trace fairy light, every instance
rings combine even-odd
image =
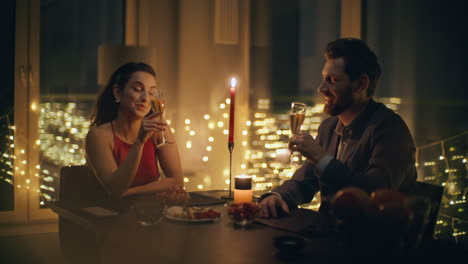
[[[267,191],[291,177],[294,171],[288,163],[280,160],[288,155],[285,152],[290,135],[289,124],[289,116],[285,114],[274,114],[270,112],[270,99],[259,99],[250,117],[245,123],[241,133],[244,137],[242,141],[243,152],[240,168],[257,177],[253,177],[253,189]],[[90,123],[82,113],[77,113],[76,103],[42,103],[35,108],[40,110],[40,138],[34,141],[39,148],[44,159],[50,161],[58,166],[73,165],[79,165],[85,162],[81,148]],[[436,182],[442,176],[428,174],[430,170],[448,174],[453,178],[466,173],[466,152],[460,145],[447,145],[446,154],[439,151],[436,155],[428,156],[419,155],[416,164],[422,165],[417,171],[427,169],[428,173],[422,172],[421,176],[425,179]],[[212,144],[221,132],[225,134],[224,121],[227,113],[222,112],[230,102],[228,97],[220,103],[217,112],[202,114],[199,119],[204,122],[204,128],[208,127],[211,135],[205,143],[206,155],[202,155],[202,162],[208,162],[211,156],[216,154],[213,150]],[[34,166],[40,171],[33,175],[39,178],[43,184],[41,196],[41,203],[54,198],[50,195],[56,190],[51,184],[57,184],[57,171],[49,171],[38,164]],[[16,158],[11,150],[15,148],[13,133],[5,138],[9,151],[1,154],[0,162],[10,167],[9,171],[2,172],[3,180],[13,186],[13,165]],[[308,108],[304,126],[313,135],[317,136],[317,130],[324,117],[323,112],[324,104],[317,104]],[[194,136],[198,134],[203,135],[203,131],[197,130],[197,125],[200,121],[184,119],[186,135]],[[392,109],[398,109],[398,105],[402,103],[401,98],[388,98],[384,103]],[[458,196],[452,196],[447,206],[458,206],[466,204],[466,200],[459,198],[462,194]],[[193,180],[197,189],[201,190],[211,185],[203,180],[203,184],[199,184]],[[16,188],[28,188],[31,181],[28,177],[25,186],[17,183]],[[188,140],[185,144],[187,149],[193,149],[192,141]],[[24,168],[17,168],[15,173],[26,174]],[[454,186],[444,181],[437,183],[443,186]],[[27,165],[27,160],[20,157],[23,165]],[[7,126],[14,133],[16,126]],[[466,235],[462,231],[458,231],[457,235]],[[227,177],[225,168],[222,176]],[[188,178],[184,177],[184,182],[189,182]],[[21,155],[27,153],[20,151]],[[446,167],[449,160],[450,166]],[[168,124],[172,123],[167,119]],[[171,127],[172,132],[176,131]],[[226,184],[230,183],[225,179]]]

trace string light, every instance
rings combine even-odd
[[[284,158],[288,158],[287,143],[290,137],[289,118],[288,114],[275,114],[270,112],[270,99],[259,99],[241,133],[245,138],[240,142],[244,152],[240,167],[244,171],[253,176],[253,190],[267,191],[291,177],[294,171]],[[68,165],[80,165],[85,163],[82,150],[83,143],[90,124],[83,112],[77,111],[75,103],[44,103],[39,105],[40,113],[39,128],[41,137],[33,142],[40,148],[42,158],[58,168]],[[418,158],[415,164],[421,164],[421,177],[431,183],[445,186],[450,199],[443,207],[447,208],[466,205],[466,200],[461,198],[464,193],[455,182],[466,173],[466,150],[460,145],[451,142],[457,138],[440,141],[441,146],[450,142],[443,151],[440,147],[436,152],[433,147],[418,148]],[[205,142],[206,153],[202,155],[202,162],[209,162],[211,155],[216,155],[211,144],[220,133],[225,134],[227,130],[222,127],[226,124],[222,121],[229,117],[227,113],[218,110],[218,113],[204,114],[197,120],[184,119],[185,132],[187,136],[203,135],[203,131],[199,131],[195,129],[200,122],[205,122],[203,127],[208,127],[213,136],[208,136]],[[47,200],[54,199],[50,194],[54,193],[57,184],[58,174],[57,170],[51,171],[37,163],[34,167],[40,172],[33,174],[41,181],[41,205]],[[2,172],[0,179],[12,185],[13,170],[15,145],[13,141],[16,127],[8,125],[10,133],[6,136],[8,149],[0,157],[0,162],[9,168]],[[317,135],[317,130],[324,117],[323,110],[324,104],[316,104],[307,109],[303,128],[309,131],[311,135]],[[393,110],[398,110],[398,105],[402,102],[401,98],[390,98],[380,100]],[[219,109],[224,109],[231,103],[228,97],[219,104]],[[203,185],[195,183],[196,188],[200,190],[211,184],[205,181]],[[194,149],[191,140],[186,140],[186,149]],[[26,176],[25,168],[16,168],[16,172]],[[460,230],[452,236],[466,236],[466,232]],[[28,188],[31,181],[28,177],[24,188]],[[467,132],[459,137],[466,142]],[[28,165],[27,160],[21,159],[21,165]],[[228,178],[229,174],[224,168],[223,176]],[[456,212],[463,212],[463,208],[456,208]],[[184,182],[188,183],[190,178],[184,177]],[[22,188],[22,184],[17,184],[15,188]],[[20,154],[25,154],[26,150],[21,150]],[[229,184],[229,179],[225,179],[225,183]],[[441,177],[447,179],[440,182]],[[169,125],[171,120],[166,120]]]

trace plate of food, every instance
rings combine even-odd
[[[214,209],[207,207],[195,207],[171,206],[164,211],[164,215],[169,219],[178,221],[189,222],[210,222],[214,221],[219,220],[221,216],[220,212]]]

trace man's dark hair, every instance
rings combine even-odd
[[[328,59],[336,59],[342,57],[345,62],[345,71],[353,81],[358,79],[361,75],[366,74],[369,78],[369,86],[367,92],[367,96],[373,96],[381,74],[381,68],[378,62],[377,56],[375,54],[366,44],[366,43],[359,39],[349,38],[341,38],[329,43],[328,44],[325,51],[325,57]]]

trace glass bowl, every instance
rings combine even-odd
[[[254,202],[244,203],[229,202],[225,204],[227,214],[231,220],[233,224],[243,227],[247,226],[254,222],[260,211],[260,205]]]

